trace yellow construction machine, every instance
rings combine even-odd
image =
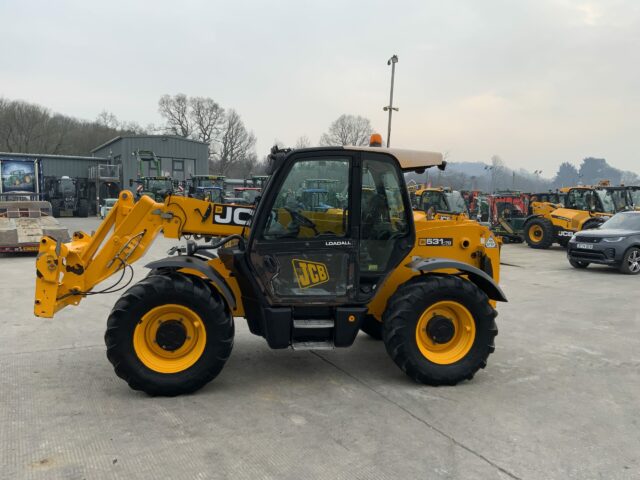
[[[150,275],[128,289],[116,303],[107,321],[105,337],[108,359],[130,387],[154,395],[174,395],[195,391],[217,376],[231,353],[234,337],[234,318],[245,317],[251,333],[264,337],[271,348],[325,349],[352,345],[360,328],[381,336],[393,361],[415,381],[432,385],[452,385],[474,376],[494,350],[496,301],[507,301],[498,284],[500,263],[498,241],[488,229],[475,222],[432,221],[413,215],[403,173],[445,165],[441,154],[389,148],[343,146],[295,150],[272,150],[269,160],[271,177],[255,210],[247,206],[216,204],[196,198],[169,195],[160,203],[145,195],[135,202],[131,192],[125,191],[94,234],[76,232],[68,244],[46,237],[41,240],[36,272],[35,315],[49,318],[67,305],[77,305],[87,296],[114,291],[117,287],[95,288],[114,274],[124,278],[127,269],[147,252],[158,234],[176,240],[190,235],[186,245],[172,247],[167,258],[148,264]],[[321,171],[339,182],[340,205],[311,210],[305,205],[281,200]],[[223,238],[213,243],[206,238]]]
[[[612,187],[606,182],[602,182],[596,186],[580,186],[561,189],[565,196],[564,206],[560,204],[533,201],[530,205],[531,214],[525,221],[523,228],[525,240],[531,248],[540,249],[547,249],[555,242],[565,247],[573,235],[578,231],[598,227],[616,212],[631,208],[629,197],[625,187]]]
[[[429,219],[450,220],[457,220],[461,221],[468,220],[470,216],[468,207],[465,200],[460,192],[446,187],[431,187],[421,186],[415,190],[416,202],[416,209],[424,211]]]

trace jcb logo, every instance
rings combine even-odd
[[[329,276],[327,268],[325,264],[294,259],[292,261],[294,272],[300,288],[307,288],[319,285],[329,281]]]
[[[248,224],[253,214],[253,209],[244,207],[239,207],[223,205],[216,205],[214,212],[214,223],[219,224],[227,224],[243,226]]]

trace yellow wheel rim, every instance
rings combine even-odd
[[[446,365],[454,363],[465,357],[472,347],[475,339],[476,331],[475,323],[472,315],[466,307],[455,301],[441,301],[432,305],[421,315],[416,328],[416,341],[419,349],[423,356],[433,363]],[[436,342],[430,334],[429,322],[438,320],[447,319],[454,328],[450,339],[444,343]]]
[[[534,224],[536,225],[532,225],[529,229],[529,238],[535,243],[539,243],[542,239],[544,235],[544,231],[540,225]]]
[[[173,304],[166,304],[151,309],[144,315],[136,327],[133,336],[133,344],[136,355],[145,366],[156,372],[168,374],[181,372],[189,368],[196,363],[204,351],[206,343],[206,330],[200,317],[192,310],[181,305]]]

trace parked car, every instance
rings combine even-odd
[[[106,198],[104,202],[100,209],[100,218],[104,219],[115,204],[117,200],[117,198]]]
[[[640,274],[640,212],[628,211],[618,213],[597,228],[577,232],[569,241],[567,251],[569,262],[574,268],[586,268],[590,263],[602,264],[617,267],[623,274]]]

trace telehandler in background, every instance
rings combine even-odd
[[[474,376],[494,350],[496,301],[507,301],[498,284],[500,263],[498,241],[488,229],[474,222],[414,220],[403,173],[446,166],[441,154],[389,148],[345,146],[273,151],[269,157],[271,177],[255,210],[246,206],[216,204],[189,197],[167,196],[162,203],[145,196],[136,203],[126,190],[93,235],[76,231],[70,244],[43,237],[36,265],[35,315],[49,318],[67,305],[77,305],[86,296],[115,290],[111,288],[93,291],[98,284],[117,273],[121,277],[147,251],[158,233],[177,240],[186,235],[225,237],[213,244],[187,241],[186,245],[173,247],[168,258],[148,264],[151,273],[124,293],[110,312],[105,337],[107,356],[117,374],[133,388],[154,395],[175,395],[196,391],[219,374],[231,353],[234,337],[234,317],[245,317],[251,333],[264,337],[271,348],[328,349],[351,346],[366,319],[380,323],[386,350],[396,364],[415,381],[432,385],[452,385]],[[341,182],[345,196],[342,208],[308,212],[303,205],[285,200],[319,169]]]
[[[470,215],[468,206],[464,198],[460,192],[446,187],[418,187],[415,192],[416,200],[416,209],[424,211],[429,218],[435,218],[447,220],[453,217],[462,216],[468,219]]]
[[[628,194],[624,187],[612,187],[605,181],[596,186],[578,186],[567,189],[563,205],[546,202],[531,201],[530,205],[531,215],[526,218],[523,228],[525,239],[529,247],[536,249],[548,249],[554,242],[566,247],[571,237],[578,231],[598,227],[614,214],[620,211],[631,208]]]

